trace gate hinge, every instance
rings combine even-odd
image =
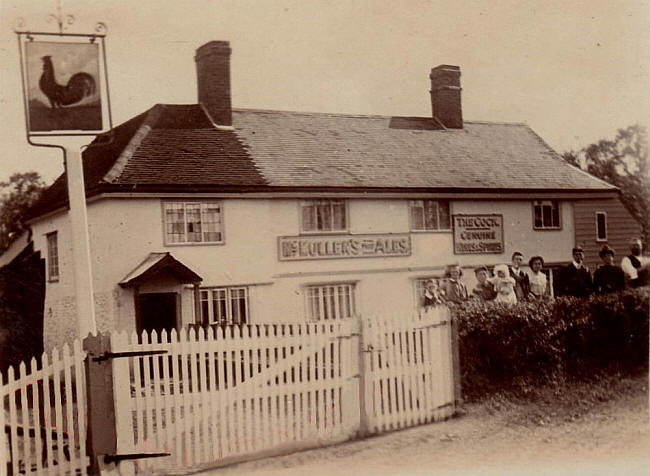
[[[135,453],[131,454],[104,455],[104,463],[108,464],[125,460],[140,459],[156,457],[161,457],[170,456],[172,453]]]
[[[139,351],[117,352],[107,352],[97,357],[93,357],[92,360],[96,362],[98,361],[102,361],[114,358],[129,357],[133,357],[149,355],[154,355],[165,354],[169,352],[166,350],[154,350],[150,351]]]

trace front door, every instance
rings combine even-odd
[[[144,329],[148,333],[154,330],[159,334],[165,329],[168,334],[173,329],[177,328],[177,293],[145,293],[139,295],[139,320],[138,331],[139,335]]]

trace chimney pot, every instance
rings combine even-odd
[[[463,129],[463,123],[461,101],[460,70],[459,66],[447,65],[439,65],[431,70],[430,76],[431,84],[430,95],[431,93],[432,114],[436,118],[447,128],[454,128]]]
[[[197,70],[198,102],[204,106],[214,123],[224,126],[232,126],[232,114],[230,80],[230,59],[231,49],[228,41],[210,41],[197,49],[195,59]]]

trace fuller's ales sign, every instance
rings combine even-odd
[[[395,257],[411,255],[411,242],[409,234],[364,234],[366,235],[310,236],[299,236],[279,237],[278,240],[280,261],[308,260],[373,257]]]
[[[504,252],[503,221],[503,215],[453,215],[454,254],[500,254]]]

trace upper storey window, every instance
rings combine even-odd
[[[223,243],[222,214],[222,206],[220,202],[167,202],[163,203],[164,216],[165,244],[206,243]]]
[[[450,210],[449,200],[410,200],[411,229],[415,231],[450,231],[451,227]]]
[[[346,202],[342,199],[320,199],[316,200],[308,200],[301,202],[301,232],[323,232],[346,231],[348,228],[348,222]]]

